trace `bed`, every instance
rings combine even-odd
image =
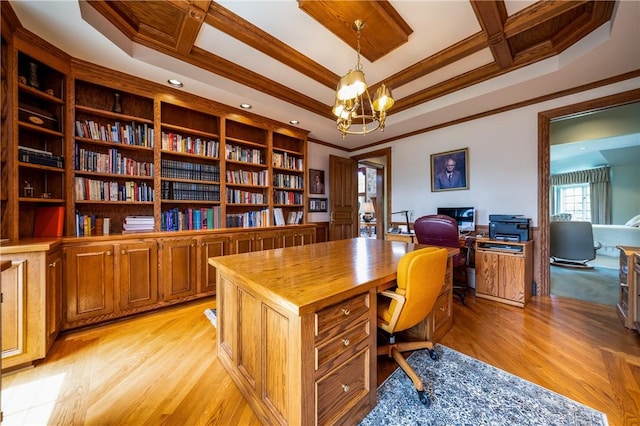
[[[603,246],[597,251],[598,255],[619,257],[619,250],[615,247],[619,245],[625,246],[640,247],[640,227],[623,225],[608,225],[592,224],[593,236],[595,244],[599,243]]]

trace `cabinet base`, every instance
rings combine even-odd
[[[510,305],[519,307],[524,308],[525,304],[525,303],[502,298],[494,296],[476,292],[476,297],[490,300]]]

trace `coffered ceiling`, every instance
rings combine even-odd
[[[10,1],[22,25],[75,57],[165,84],[168,77],[184,80],[184,90],[236,107],[244,101],[253,105],[252,112],[284,122],[299,120],[299,127],[310,131],[310,139],[353,150],[488,111],[638,70],[640,66],[640,1],[512,1],[490,0],[414,1],[240,0],[215,2],[207,0],[179,1]],[[391,87],[396,101],[388,117],[385,132],[341,138],[331,113],[338,78],[356,65],[356,35],[351,25],[356,18],[367,22],[361,36],[363,70],[372,91],[382,82]]]

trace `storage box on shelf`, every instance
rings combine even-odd
[[[33,236],[36,209],[40,206],[65,206],[65,170],[64,166],[65,148],[64,119],[66,76],[58,71],[21,52],[18,52],[18,148],[15,154],[17,159],[17,182],[19,190],[17,195],[19,220],[19,237],[24,238]]]
[[[93,231],[101,235],[101,230],[85,225],[88,221],[95,224],[95,217],[109,217],[112,229],[121,231],[126,215],[154,215],[154,178],[156,171],[154,160],[155,133],[154,128],[154,103],[152,99],[116,90],[81,80],[75,80],[75,106],[74,171],[74,196],[70,206],[76,213],[75,236],[91,236]]]

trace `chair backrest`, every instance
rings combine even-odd
[[[432,310],[441,291],[445,278],[447,258],[447,250],[443,248],[429,247],[407,253],[400,259],[397,270],[397,285],[396,292],[405,296],[406,300],[394,331],[406,330],[423,320]],[[391,312],[395,307],[393,301],[390,307]]]
[[[449,216],[436,214],[423,216],[417,219],[414,223],[414,230],[418,244],[426,244],[447,247],[459,247],[459,233],[457,221],[453,218]]]
[[[594,244],[592,225],[591,222],[581,221],[556,221],[550,223],[550,256],[557,258],[578,261],[591,260],[595,259],[596,255]]]

